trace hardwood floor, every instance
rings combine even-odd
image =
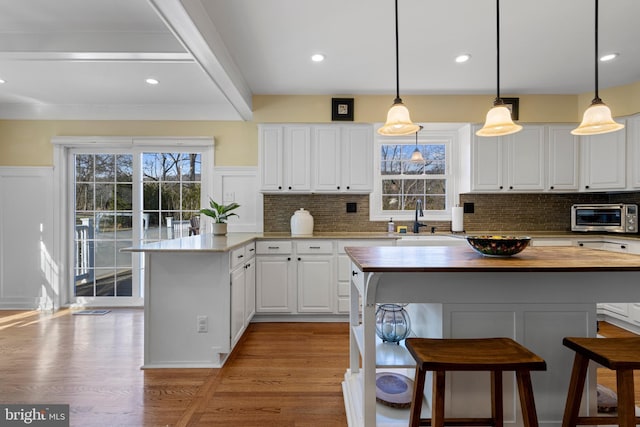
[[[346,323],[253,323],[223,369],[172,369],[140,370],[143,360],[143,313],[141,309],[114,309],[104,316],[87,316],[71,315],[69,309],[53,313],[0,311],[0,403],[65,403],[70,405],[72,426],[254,426],[310,426],[343,427],[347,425],[341,386],[341,382],[348,364],[348,327]]]
[[[143,313],[141,309],[114,309],[104,316],[78,316],[65,309],[50,315],[38,312],[0,311],[0,403],[65,403],[70,405],[72,426],[180,426],[285,427],[289,426],[342,427],[347,425],[340,382],[348,365],[348,327],[346,323],[253,323],[226,365],[220,369],[171,369],[141,370],[143,358]],[[602,384],[615,390],[615,377],[599,368],[598,377]],[[606,336],[623,336],[627,331],[603,323],[600,332]],[[636,382],[636,401],[640,403],[640,383]]]

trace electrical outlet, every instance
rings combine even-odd
[[[235,192],[224,192],[223,199],[223,200],[225,203],[234,202],[235,200]]]
[[[207,333],[208,331],[208,316],[204,315],[201,315],[197,316],[197,332],[200,333]]]

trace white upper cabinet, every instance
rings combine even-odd
[[[628,186],[632,189],[636,189],[640,188],[640,114],[626,119],[626,133],[628,152],[628,160],[627,167],[629,172],[628,175]]]
[[[346,191],[357,192],[370,192],[373,188],[373,128],[368,125],[355,125],[342,128],[342,189]]]
[[[341,184],[341,128],[333,126],[316,126],[314,129],[314,184],[315,191],[339,191]]]
[[[544,190],[545,186],[545,150],[544,127],[537,125],[527,125],[520,132],[503,137],[505,142],[508,155],[507,160],[507,178],[508,190],[525,191],[529,191],[533,190],[538,191]]]
[[[472,167],[472,191],[544,191],[545,169],[544,126],[529,125],[520,132],[502,137],[479,137],[474,134],[478,126],[471,127],[473,134],[471,147]]]
[[[261,125],[259,135],[259,157],[261,184],[261,190],[267,192],[309,192],[311,188],[311,134],[308,126]]]
[[[582,171],[582,180],[581,191],[622,190],[626,188],[626,135],[625,131],[618,131],[603,134],[580,137],[580,144]]]
[[[579,138],[569,132],[576,126],[572,124],[570,125],[551,125],[547,127],[548,167],[548,189],[554,191],[577,191],[579,187]]]
[[[367,193],[373,190],[373,125],[260,125],[260,161],[261,191],[266,192],[316,192],[333,193],[352,192]]]

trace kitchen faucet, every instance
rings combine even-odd
[[[421,227],[425,227],[428,225],[426,224],[420,223],[418,220],[419,216],[423,216],[424,215],[422,207],[422,200],[418,199],[416,201],[415,216],[415,220],[413,224],[413,233],[419,233],[419,228]]]

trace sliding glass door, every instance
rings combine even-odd
[[[144,257],[140,254],[119,251],[124,248],[157,241],[187,236],[193,232],[193,225],[203,203],[203,187],[209,188],[212,171],[203,174],[203,157],[205,165],[213,163],[205,148],[194,147],[184,151],[184,147],[150,147],[146,146],[115,150],[74,148],[68,151],[69,185],[66,190],[72,199],[72,221],[71,234],[68,238],[73,281],[69,294],[70,302],[82,305],[106,306],[140,305],[143,297]]]

